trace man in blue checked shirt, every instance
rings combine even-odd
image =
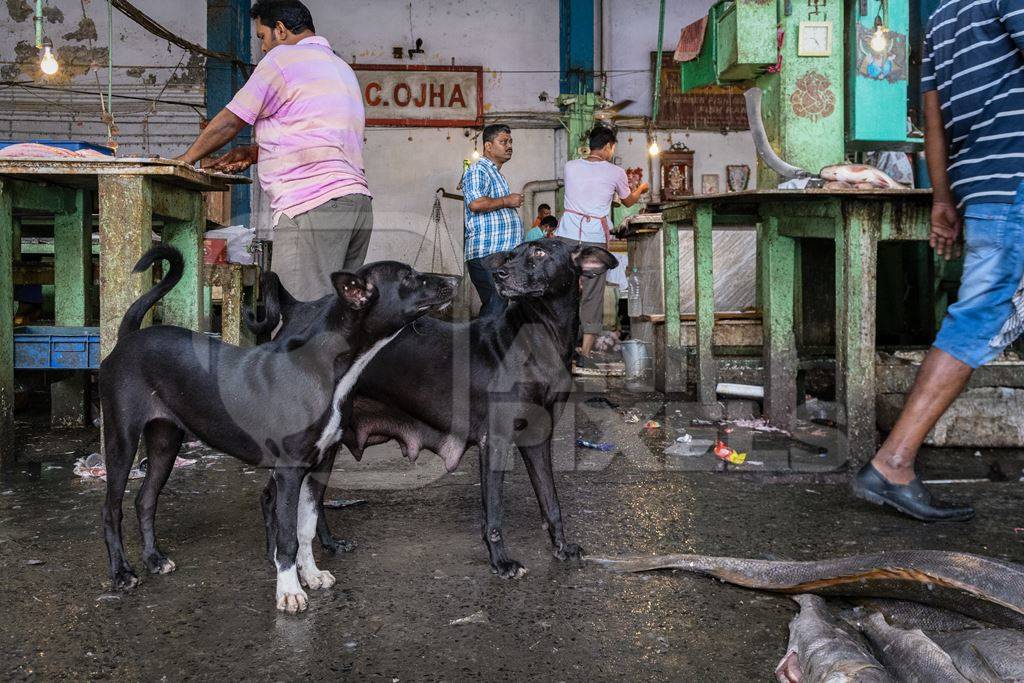
[[[926,124],[926,157],[933,190],[931,245],[946,260],[960,253],[962,228],[965,258],[958,300],[950,307],[896,425],[873,459],[855,476],[853,494],[872,503],[888,505],[909,516],[925,521],[970,519],[972,507],[944,505],[934,500],[915,472],[916,456],[924,439],[965,386],[975,369],[995,359],[1021,333],[1023,319],[1019,302],[1024,293],[1015,295],[1024,275],[1024,25],[1024,0],[944,0],[931,16],[926,31],[921,76]]]
[[[501,166],[510,159],[513,153],[511,130],[504,124],[492,124],[483,129],[483,157],[467,168],[462,180],[465,211],[465,255],[468,272],[481,300],[481,317],[502,313],[507,302],[495,289],[491,270],[485,263],[486,257],[498,252],[510,251],[524,240],[522,225],[517,209],[523,204],[522,194],[511,193],[507,182],[500,172]]]

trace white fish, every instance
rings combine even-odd
[[[869,183],[871,187],[886,189],[905,189],[905,187],[880,170],[871,166],[859,164],[837,164],[822,168],[818,176],[827,181],[835,181],[853,184]]]

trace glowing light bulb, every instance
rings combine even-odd
[[[876,27],[869,44],[872,51],[879,53],[885,52],[888,47],[888,40],[886,34],[887,32],[883,25],[879,23]]]
[[[660,153],[660,149],[658,145],[656,140],[651,142],[651,143],[648,149],[648,153],[652,156],[656,156]]]
[[[43,56],[40,62],[40,67],[43,73],[51,76],[57,73],[59,69],[59,63],[53,55],[50,46],[45,46]]]
[[[471,155],[474,160],[478,160],[480,157],[480,153],[476,150],[474,150]]]

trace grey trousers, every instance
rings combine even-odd
[[[581,290],[580,315],[581,331],[585,334],[599,334],[603,331],[604,291],[607,278],[605,272],[591,278],[581,277]],[[579,245],[586,246],[595,246],[606,248],[607,244],[581,241],[559,236],[556,238],[575,247]]]
[[[282,215],[274,229],[271,271],[276,272],[285,288],[298,300],[314,300],[334,291],[330,278],[331,273],[339,271],[354,271],[363,265],[372,231],[373,219],[371,198],[360,193],[329,200],[316,208],[292,218]]]

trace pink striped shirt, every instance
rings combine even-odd
[[[352,194],[370,195],[364,174],[363,143],[365,116],[360,87],[350,66],[334,54],[326,38],[314,35],[293,45],[277,45],[262,58],[246,83],[227,106],[229,110],[255,128],[255,136],[259,149],[258,169],[261,186],[270,198],[275,226],[282,214],[291,218],[315,208],[334,198]]]

